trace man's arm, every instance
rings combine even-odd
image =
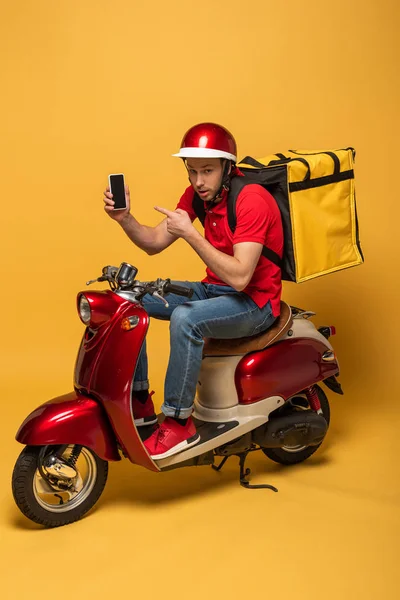
[[[162,251],[173,243],[178,237],[168,232],[167,227],[167,220],[165,219],[155,227],[153,227],[142,225],[129,213],[125,218],[120,221],[121,226],[131,241],[137,246],[148,254],[153,255]]]
[[[133,243],[148,254],[151,255],[159,253],[173,243],[178,237],[167,231],[167,219],[165,219],[155,227],[142,225],[134,218],[130,212],[130,194],[129,189],[126,185],[125,193],[127,209],[115,211],[113,197],[108,186],[104,194],[104,209],[111,218],[120,224],[123,229]]]
[[[202,259],[207,266],[224,282],[238,291],[241,291],[246,288],[252,277],[260,257],[263,245],[257,242],[241,242],[234,245],[234,256],[230,256],[216,249],[194,228],[187,212],[181,209],[173,211],[158,207],[154,207],[160,212],[166,215],[167,230],[172,234],[181,237],[187,241]]]
[[[209,268],[224,282],[238,291],[241,291],[246,288],[252,278],[260,257],[262,251],[263,245],[255,242],[243,242],[233,245],[234,257],[230,256],[220,251],[215,248],[193,228],[195,230],[186,237],[187,241],[202,259]]]

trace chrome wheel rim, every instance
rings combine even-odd
[[[39,469],[37,469],[33,478],[33,490],[34,496],[39,505],[47,511],[54,513],[61,513],[68,512],[78,507],[88,498],[94,487],[97,477],[97,467],[95,459],[92,453],[86,447],[82,449],[75,467],[78,473],[76,477],[71,480],[71,487],[67,490],[60,490],[51,486],[48,481],[41,476]],[[69,446],[63,455],[67,455],[72,450],[73,446]]]

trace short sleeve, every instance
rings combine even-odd
[[[272,221],[272,216],[270,208],[266,199],[260,193],[249,191],[245,191],[240,194],[237,201],[236,212],[236,227],[233,238],[233,244],[244,242],[255,242],[265,244],[267,233]]]
[[[197,217],[193,209],[194,190],[192,186],[189,186],[181,197],[176,207],[185,211],[188,213],[192,223]]]

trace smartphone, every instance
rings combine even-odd
[[[114,210],[122,210],[127,208],[125,194],[125,190],[124,175],[121,173],[117,174],[110,174],[108,177],[110,190],[113,195],[113,200],[115,203]]]

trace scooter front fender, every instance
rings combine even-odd
[[[61,396],[57,397],[43,404],[34,410],[23,422],[16,435],[16,440],[25,445],[50,445],[77,444],[88,447],[104,460],[111,461],[120,461],[116,439],[102,406],[94,399],[77,392],[72,392]]]

